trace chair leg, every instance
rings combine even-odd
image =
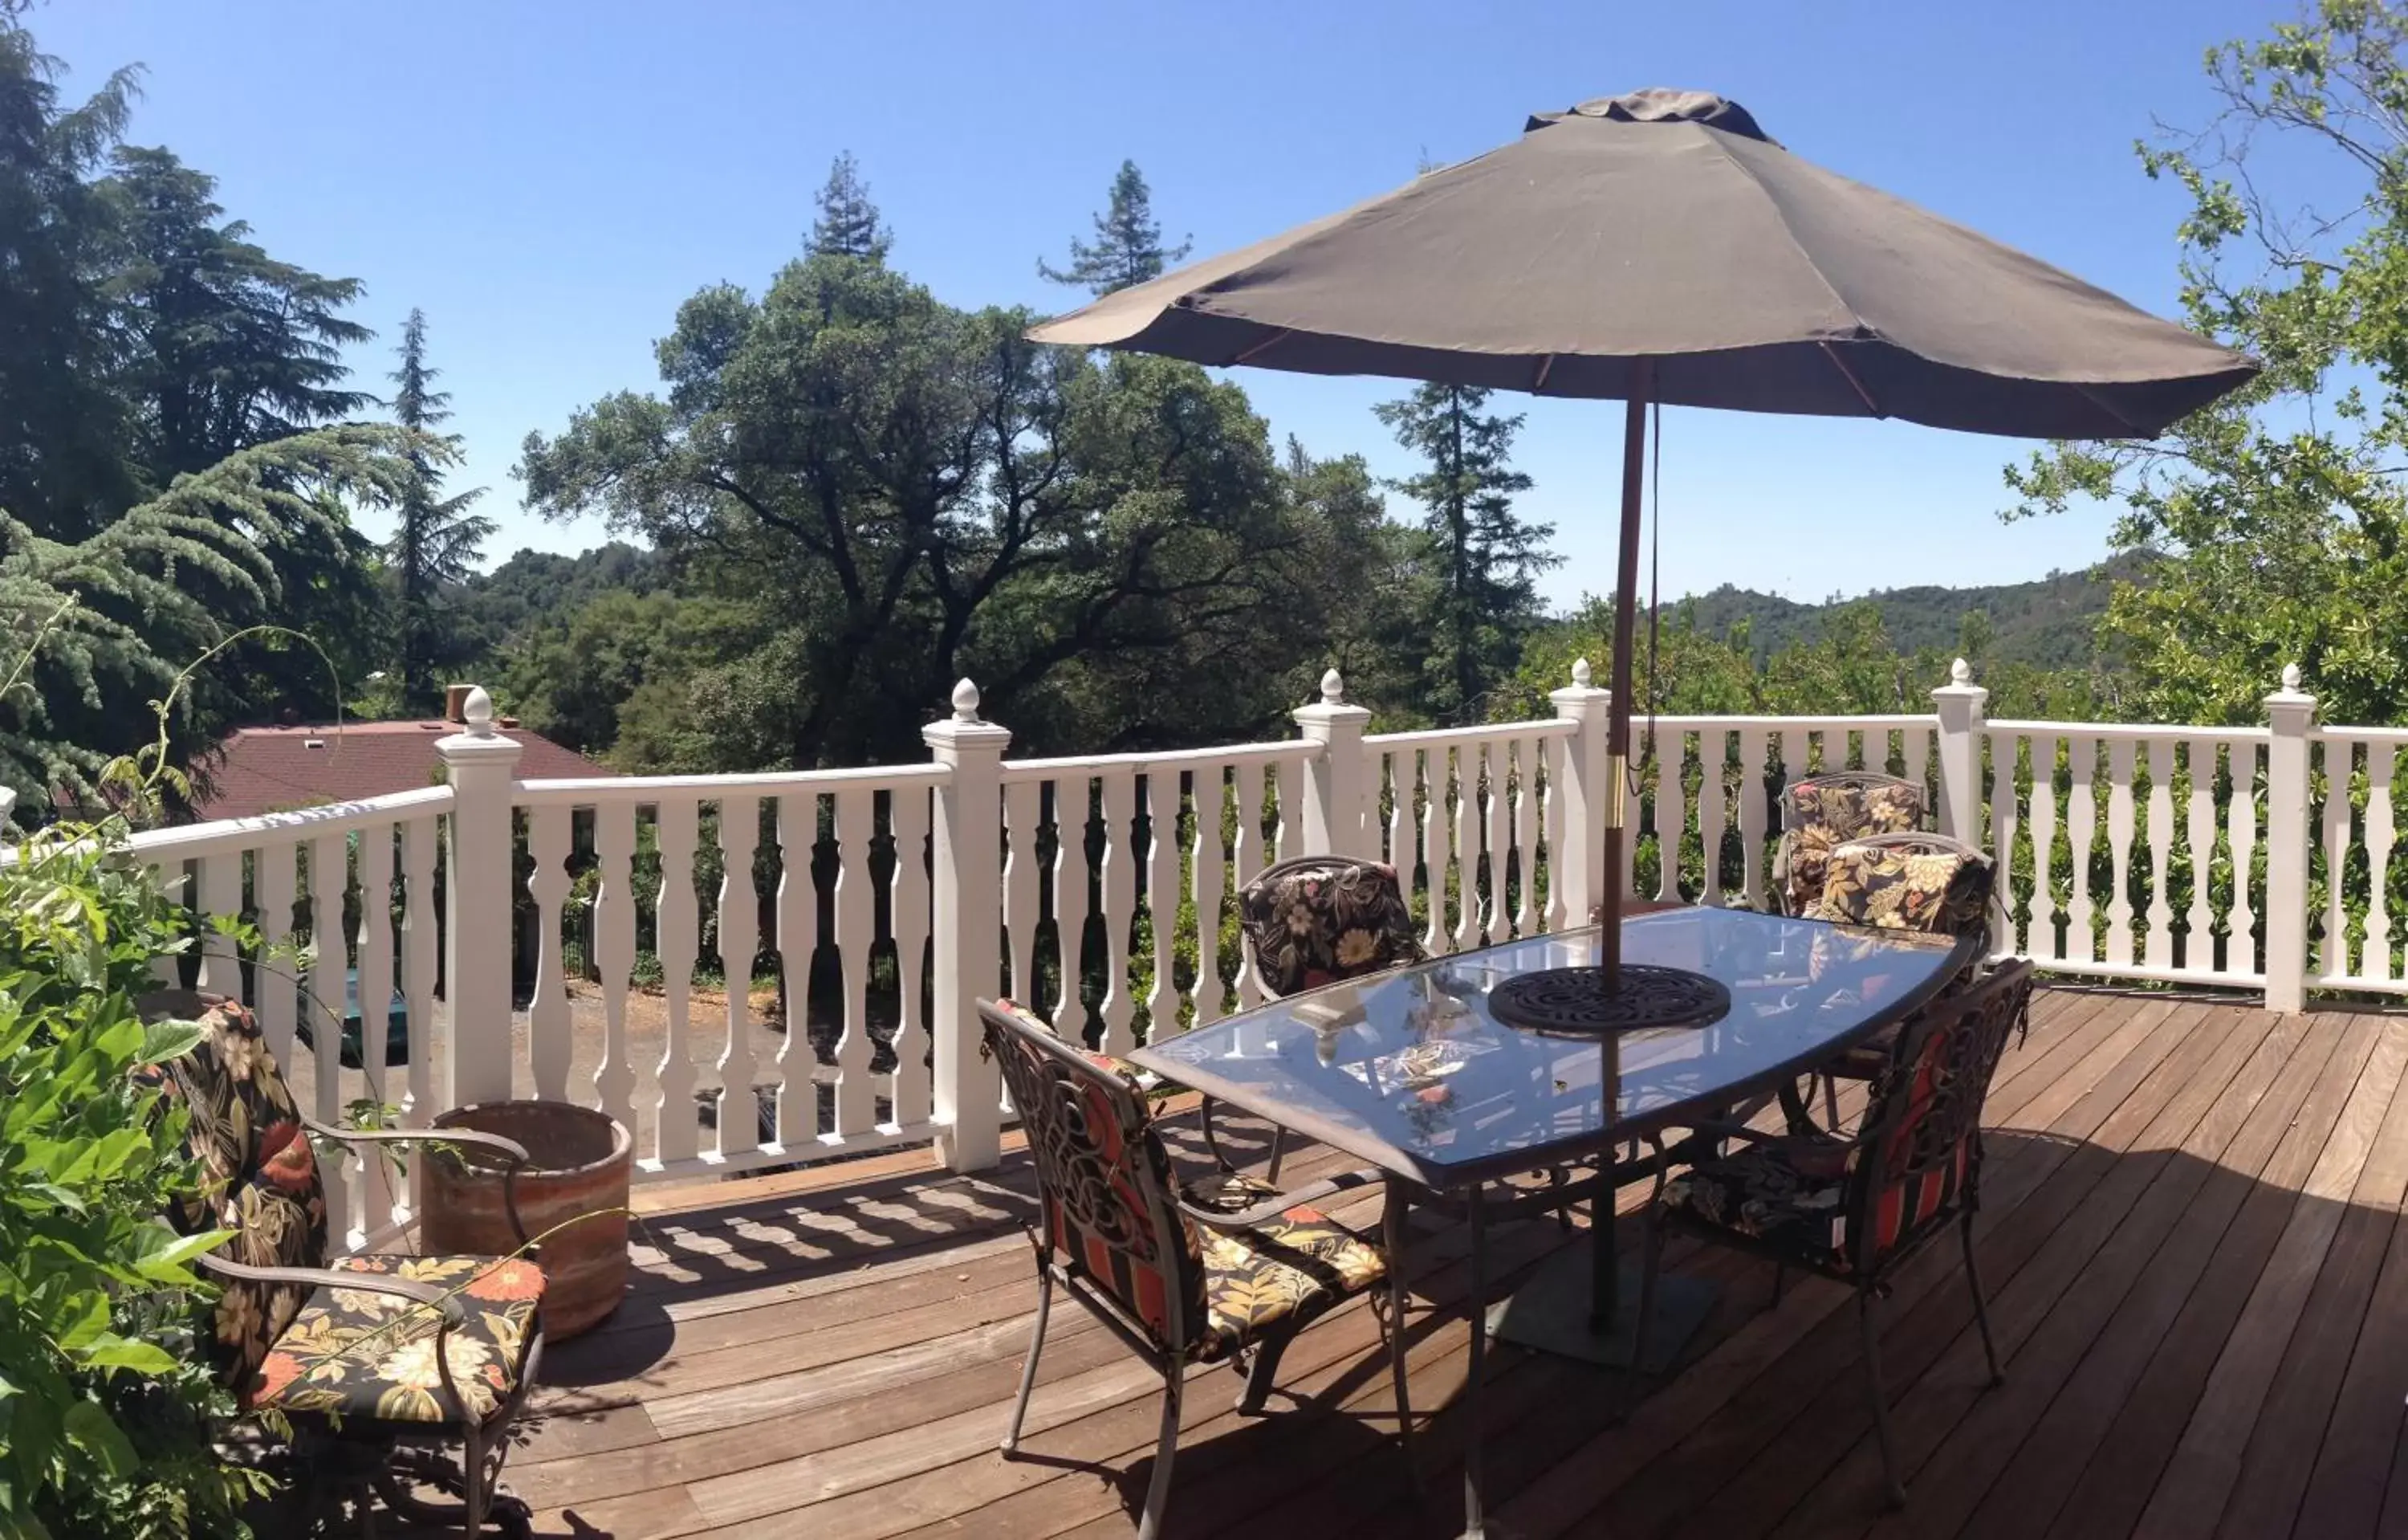
[[[487,1501],[487,1491],[481,1435],[479,1429],[472,1427],[466,1432],[464,1442],[465,1507],[465,1529],[469,1540],[480,1540],[484,1527]]]
[[[1785,1281],[1785,1264],[1776,1261],[1773,1277],[1771,1300],[1772,1306],[1777,1310],[1783,1302]]]
[[[1895,1446],[1879,1360],[1879,1335],[1871,1310],[1871,1295],[1861,1289],[1856,1296],[1868,1387],[1871,1400],[1877,1435],[1883,1461],[1886,1505],[1894,1509],[1904,1507],[1906,1491],[1899,1474]]]
[[[1663,1248],[1663,1225],[1651,1202],[1648,1210],[1642,1244],[1642,1261],[1638,1316],[1632,1344],[1632,1367],[1644,1371],[1644,1352],[1652,1329]]]
[[[1285,1129],[1275,1125],[1272,1129],[1266,1175],[1266,1180],[1274,1187],[1278,1185],[1284,1150]]]
[[[1040,1265],[1039,1302],[1031,1338],[1009,1429],[1000,1446],[1006,1457],[1015,1452],[1038,1371],[1039,1361],[1049,1318],[1053,1281],[1050,1271]]]
[[[1278,1366],[1286,1346],[1294,1335],[1293,1331],[1284,1331],[1264,1338],[1254,1348],[1254,1360],[1248,1373],[1246,1388],[1239,1407],[1240,1415],[1252,1416],[1260,1414],[1275,1383]]]
[[[1995,1388],[2004,1383],[1986,1311],[1985,1296],[1977,1267],[1972,1231],[1973,1214],[1969,1210],[1962,1216],[1959,1229],[1966,1274],[1972,1295],[1976,1319],[1983,1344],[1989,1374],[1989,1386]]]
[[[1136,1540],[1158,1540],[1169,1489],[1180,1428],[1183,1379],[1182,1365],[1173,1364],[1167,1367],[1163,1416],[1154,1465]]]
[[[1407,1200],[1398,1185],[1390,1184],[1383,1202],[1383,1240],[1388,1269],[1388,1349],[1398,1413],[1398,1439],[1410,1472],[1418,1488],[1419,1469],[1412,1458],[1411,1408],[1408,1391],[1405,1320],[1407,1295],[1405,1281],[1403,1234]]]
[[[1827,1073],[1822,1076],[1827,1114],[1827,1129],[1835,1133],[1840,1130],[1840,1117],[1836,1099],[1836,1076]]]

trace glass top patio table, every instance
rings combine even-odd
[[[1727,986],[1732,1003],[1722,1018],[1702,1025],[1578,1037],[1508,1026],[1488,1011],[1488,989],[1519,972],[1597,963],[1599,931],[1590,928],[1503,943],[1288,997],[1135,1051],[1133,1061],[1231,1106],[1302,1133],[1436,1191],[1598,1151],[1635,1134],[1706,1115],[1793,1078],[1810,1065],[1898,1020],[1932,995],[1971,956],[1975,942],[1698,906],[1635,916],[1624,922],[1625,960],[1702,971]]]

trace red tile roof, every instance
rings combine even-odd
[[[441,782],[441,762],[434,745],[443,735],[464,730],[456,724],[434,720],[352,722],[337,727],[319,726],[248,727],[236,730],[205,764],[194,788],[194,817],[204,820],[236,818],[416,789]],[[614,772],[528,729],[497,727],[496,732],[523,745],[516,774],[524,779],[605,775]]]

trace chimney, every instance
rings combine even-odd
[[[473,685],[462,684],[447,685],[444,713],[444,721],[456,725],[466,725],[465,707],[467,697]]]

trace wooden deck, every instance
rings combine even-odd
[[[1884,1352],[1913,1499],[1904,1514],[1884,1515],[1849,1294],[1811,1281],[1770,1308],[1767,1268],[1721,1253],[1674,1253],[1681,1269],[1724,1284],[1717,1310],[1675,1373],[1645,1381],[1503,1347],[1490,1356],[1487,1439],[1494,1535],[1782,1536],[2346,1537],[2408,1533],[2408,1455],[2400,1439],[2408,1377],[2408,1018],[2329,1012],[2283,1017],[2232,1004],[2053,990],[1995,1086],[1980,1250],[2008,1382],[1986,1393],[1954,1245],[1928,1251],[1885,1304]],[[508,1478],[553,1537],[1125,1536],[1149,1472],[1159,1403],[1154,1374],[1073,1306],[1056,1311],[1020,1461],[996,1454],[1034,1305],[1025,1161],[976,1181],[930,1175],[922,1154],[718,1189],[736,1202],[654,1215],[639,1290],[607,1328],[557,1350]],[[1462,1237],[1432,1225],[1412,1246],[1412,1384],[1426,1503],[1408,1484],[1373,1317],[1357,1303],[1299,1336],[1268,1416],[1238,1417],[1236,1374],[1203,1371],[1190,1387],[1168,1526],[1174,1535],[1450,1536],[1457,1528],[1466,1333]],[[1498,1266],[1524,1270],[1565,1239],[1550,1222],[1498,1231]]]

